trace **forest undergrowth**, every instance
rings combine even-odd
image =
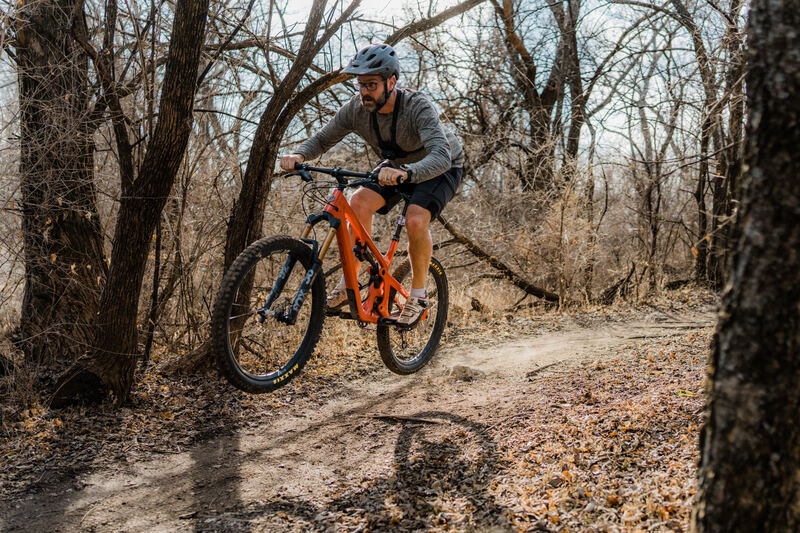
[[[502,513],[501,524],[516,529],[613,529],[682,530],[687,526],[693,498],[698,439],[704,401],[703,379],[711,332],[707,327],[674,336],[644,339],[595,354],[591,362],[574,362],[530,378],[522,400],[495,411],[482,420],[495,452],[492,480],[448,467],[446,453],[438,461],[426,456],[425,467],[410,469],[405,484],[418,487],[425,500],[439,502],[426,513],[404,513],[382,505],[371,512],[353,514],[346,504],[307,526],[321,526],[333,520],[345,527],[454,530],[487,523],[479,517],[490,508],[464,497],[448,498],[448,487],[480,482],[482,497]],[[108,405],[50,409],[44,399],[29,406],[12,400],[16,392],[4,377],[0,449],[0,499],[10,502],[115,463],[132,463],[161,454],[180,453],[204,441],[244,428],[266,424],[302,399],[312,397],[319,403],[336,396],[340,383],[385,373],[374,346],[374,332],[329,320],[317,353],[293,383],[275,393],[261,396],[242,395],[213,374],[167,375],[163,370],[174,356],[156,350],[150,366],[143,371],[130,402],[119,410]],[[622,301],[610,306],[558,310],[535,307],[515,312],[454,306],[444,346],[492,346],[495,342],[575,327],[588,328],[640,319],[663,320],[694,310],[712,310],[716,296],[695,287],[687,287],[634,303]],[[469,433],[442,434],[441,442],[469,446]],[[372,491],[381,491],[380,482],[364,480]]]

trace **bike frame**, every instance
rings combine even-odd
[[[402,214],[386,254],[381,253],[357,217],[344,194],[345,185],[341,183],[333,192],[322,213],[309,216],[306,227],[300,237],[307,242],[314,225],[325,220],[329,223],[330,229],[320,249],[318,257],[320,261],[324,258],[334,237],[336,238],[351,311],[351,317],[366,323],[376,323],[382,319],[390,319],[389,308],[389,295],[392,288],[400,295],[407,299],[409,295],[407,290],[390,274],[390,267],[398,246],[400,231],[405,222],[405,208]],[[361,291],[357,278],[357,253],[369,263],[370,282],[367,297],[362,303]],[[351,241],[348,224],[353,231],[353,238]],[[370,252],[371,257],[364,252]],[[312,166],[307,169],[314,170]]]

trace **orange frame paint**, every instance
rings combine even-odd
[[[389,318],[389,304],[387,291],[392,288],[396,289],[397,293],[407,299],[409,295],[407,290],[390,274],[390,267],[398,246],[398,241],[393,239],[386,254],[380,252],[355,214],[342,191],[334,188],[333,194],[323,210],[341,221],[336,233],[336,237],[345,281],[345,286],[353,291],[357,302],[362,302],[358,306],[358,320],[369,323],[377,323],[380,317]],[[378,289],[370,282],[367,300],[362,300],[357,279],[356,260],[348,229],[348,222],[353,229],[355,239],[360,241],[369,249],[379,266],[378,274],[384,281]],[[374,302],[381,297],[378,307],[378,313],[374,312]]]

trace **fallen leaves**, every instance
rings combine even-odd
[[[693,499],[697,441],[703,397],[703,363],[710,336],[706,331],[686,331],[686,335],[646,340],[594,354],[594,360],[534,373],[518,383],[519,397],[488,412],[472,413],[481,425],[407,424],[410,444],[404,456],[395,456],[391,470],[381,475],[350,472],[319,484],[325,495],[318,513],[298,518],[290,501],[273,516],[295,529],[392,530],[610,530],[684,529]],[[57,413],[30,407],[0,435],[0,445],[7,453],[0,460],[0,492],[6,497],[32,491],[45,472],[100,468],[116,462],[134,461],[153,452],[174,452],[236,430],[255,431],[307,397],[322,402],[339,395],[343,384],[377,371],[385,372],[376,353],[374,334],[351,323],[330,321],[316,353],[296,381],[272,395],[244,396],[226,386],[215,376],[163,376],[154,368],[140,380],[131,405],[116,412],[102,408],[64,410]],[[602,325],[624,312],[618,308],[605,308],[565,315],[490,316],[453,324],[446,332],[448,344],[455,347],[466,343],[489,346],[504,338],[562,329],[566,324]],[[206,510],[180,516],[208,520]],[[241,510],[238,520],[253,518],[258,511]],[[699,297],[686,292],[684,305],[690,305]],[[222,529],[224,518],[206,525]],[[154,360],[168,357],[164,354],[154,354]]]
[[[708,346],[708,331],[698,335],[696,331],[674,339],[652,339],[616,353],[602,364],[587,362],[569,373],[540,377],[532,384],[539,394],[525,396],[533,402],[526,406],[526,416],[511,417],[515,424],[503,424],[495,431],[503,449],[506,468],[497,474],[501,482],[494,493],[500,505],[512,505],[514,500],[503,496],[514,486],[531,487],[517,496],[534,514],[513,514],[513,525],[520,531],[542,526],[539,521],[559,517],[558,530],[615,530],[684,529],[688,522],[693,501],[697,452],[696,442],[701,420],[703,369],[696,356]],[[657,363],[664,371],[656,377],[647,368]]]

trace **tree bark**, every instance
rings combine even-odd
[[[101,229],[98,217],[94,179],[94,145],[88,120],[89,104],[88,62],[71,38],[69,32],[73,14],[80,7],[75,0],[62,0],[57,2],[32,2],[21,6],[18,11],[16,48],[20,103],[20,167],[23,217],[22,224],[25,267],[25,283],[20,324],[21,344],[27,363],[49,365],[57,357],[69,365],[91,342],[94,334],[92,324],[96,316],[100,292],[106,273]]]
[[[800,139],[800,59],[790,51],[800,50],[800,0],[753,1],[750,14],[747,91],[750,104],[745,157],[747,165],[743,203],[734,231],[735,247],[729,286],[724,295],[711,360],[710,413],[702,434],[698,497],[692,526],[695,531],[752,531],[775,532],[800,530],[800,392],[796,384],[800,381],[800,208],[800,157],[796,154]]]
[[[122,197],[115,230],[108,281],[102,295],[97,322],[97,332],[91,354],[63,379],[54,400],[57,405],[87,393],[96,396],[99,383],[111,393],[116,403],[125,401],[131,389],[138,352],[137,319],[139,297],[153,233],[171,190],[191,132],[193,107],[201,48],[203,44],[209,0],[181,0],[177,3],[159,110],[159,119],[138,176],[129,187],[129,193]]]

